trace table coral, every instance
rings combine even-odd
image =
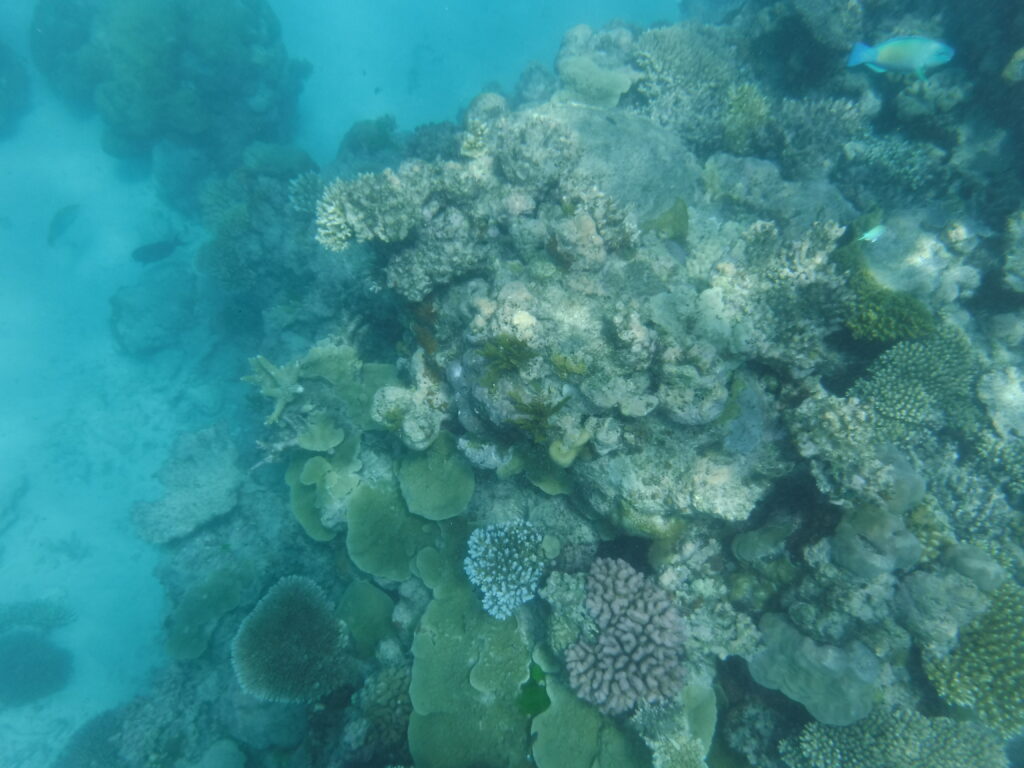
[[[231,646],[231,660],[239,683],[247,693],[265,701],[292,702],[310,702],[325,696],[352,679],[354,668],[345,651],[347,634],[335,617],[333,607],[322,589],[310,579],[298,576],[290,576],[279,579],[241,624]]]

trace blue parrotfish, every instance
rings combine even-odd
[[[895,72],[905,74],[916,74],[921,80],[925,79],[925,71],[949,62],[954,57],[954,49],[941,41],[921,36],[899,36],[874,46],[870,46],[858,42],[854,47],[847,61],[847,66],[851,67],[864,64],[875,72]]]

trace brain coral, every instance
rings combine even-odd
[[[308,702],[316,700],[347,683],[353,672],[345,650],[347,634],[337,619],[325,593],[309,578],[288,575],[277,582],[242,622],[232,644],[232,662],[239,684],[250,695],[267,701],[290,702]]]
[[[606,714],[617,715],[628,713],[642,703],[656,703],[671,698],[680,690],[683,677],[681,646],[683,635],[682,619],[667,592],[621,559],[598,558],[592,565],[588,575],[586,607],[597,628],[597,634],[593,641],[581,640],[567,650],[566,661],[571,686],[579,696]]]

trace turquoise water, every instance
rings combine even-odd
[[[17,0],[0,12],[0,768],[428,767],[874,768],[1022,766],[1024,635],[1024,159],[1024,11],[1011,2],[796,2],[335,3],[251,0]]]

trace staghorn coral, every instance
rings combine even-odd
[[[509,618],[518,606],[533,598],[546,565],[541,548],[543,536],[540,528],[528,521],[515,521],[475,529],[469,539],[467,556],[464,561],[464,570],[471,583],[481,591],[483,607],[493,617],[500,620]]]
[[[586,609],[596,626],[596,637],[583,639],[566,650],[565,658],[570,684],[578,695],[608,715],[622,715],[645,703],[656,703],[670,699],[679,692],[683,679],[680,645],[683,638],[683,623],[668,593],[623,560],[598,557],[591,566],[587,579]]]

